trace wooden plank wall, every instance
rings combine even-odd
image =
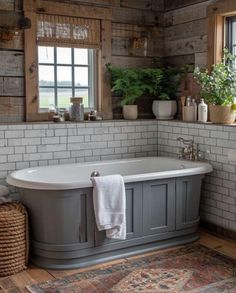
[[[118,66],[131,67],[146,67],[153,66],[153,57],[159,57],[163,56],[164,41],[163,36],[163,20],[164,0],[55,0],[55,2],[66,2],[111,8],[113,12],[112,37],[112,63]],[[12,41],[6,42],[0,42],[0,122],[17,122],[24,121],[25,94],[24,85],[24,58],[23,33],[19,32]],[[22,0],[0,0],[0,10],[14,11],[19,11],[22,7]],[[147,38],[147,50],[133,48],[133,39],[145,35]],[[117,105],[117,100],[114,106],[120,114],[120,109]],[[147,116],[150,116],[151,111],[149,110]]]
[[[165,26],[164,31],[164,59],[166,64],[173,65],[182,66],[186,64],[192,65],[194,67],[207,68],[207,6],[217,0],[165,0],[164,5],[165,12],[164,17]],[[193,95],[198,94],[199,88],[190,73],[181,86],[181,94],[186,95]]]
[[[173,64],[182,65],[187,63],[202,67],[202,68],[206,67],[207,61],[207,6],[215,0],[174,0],[176,1],[169,0],[165,0],[165,13],[164,17],[165,21],[164,35],[165,41],[165,53],[166,61]]]

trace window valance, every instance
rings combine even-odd
[[[59,46],[74,47],[99,48],[100,44],[100,20],[95,19],[83,18],[71,17],[55,15],[41,14],[37,14],[37,44],[42,45]]]

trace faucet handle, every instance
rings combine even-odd
[[[179,137],[178,136],[177,141],[179,141],[186,145],[193,145],[194,141],[192,139],[186,140],[181,137]]]

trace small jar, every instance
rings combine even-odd
[[[88,115],[88,120],[92,121],[96,121],[97,119],[97,111],[95,110],[91,110],[89,114]]]
[[[60,122],[61,122],[61,118],[59,114],[57,114],[53,116],[53,122],[57,123]]]
[[[70,113],[70,117],[71,121],[79,122],[84,120],[84,111],[83,98],[79,97],[72,97],[71,100]]]
[[[53,118],[57,111],[55,106],[52,104],[50,104],[48,108],[48,119],[49,121],[53,121]]]
[[[65,110],[63,115],[64,117],[64,121],[70,121],[70,115],[68,110]]]

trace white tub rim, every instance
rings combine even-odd
[[[146,173],[137,174],[133,174],[123,176],[125,183],[137,182],[170,178],[190,176],[204,174],[212,172],[213,168],[209,163],[203,162],[193,162],[184,160],[180,160],[175,158],[169,157],[158,157],[143,157],[127,159],[108,160],[100,161],[77,163],[45,166],[33,167],[15,171],[8,175],[6,180],[8,184],[12,185],[18,188],[24,188],[38,190],[68,190],[82,188],[91,188],[92,184],[90,178],[83,180],[67,182],[58,182],[54,183],[38,181],[28,180],[24,180],[17,178],[17,174],[24,172],[26,173],[33,170],[37,170],[47,168],[59,168],[67,167],[73,165],[84,166],[104,164],[108,163],[127,162],[127,163],[142,160],[151,160],[155,159],[168,160],[172,160],[176,163],[177,161],[180,165],[180,169],[176,170],[161,171]],[[112,173],[115,174],[120,174],[118,173]]]

